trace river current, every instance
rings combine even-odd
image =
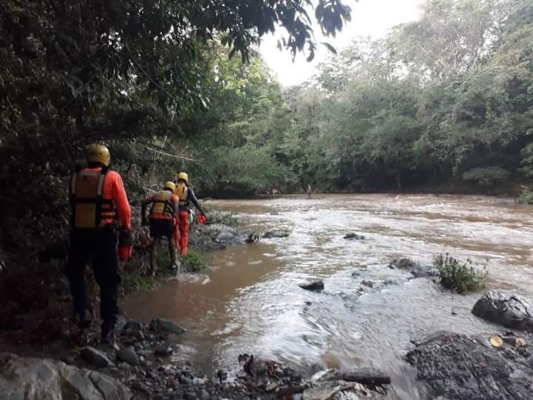
[[[264,200],[208,201],[213,208],[238,213],[245,228],[260,231],[283,229],[290,232],[289,238],[263,239],[259,243],[232,248],[207,255],[213,270],[193,283],[171,282],[152,292],[134,294],[124,302],[123,306],[129,317],[148,321],[154,316],[171,319],[188,329],[189,333],[182,338],[182,356],[191,359],[201,368],[237,365],[237,356],[245,352],[280,361],[325,367],[374,366],[391,373],[397,387],[409,392],[409,369],[401,359],[413,341],[440,330],[449,330],[461,333],[495,332],[501,329],[473,317],[470,311],[479,294],[462,296],[443,291],[429,279],[411,279],[408,273],[387,267],[392,259],[406,257],[429,265],[435,255],[447,252],[459,259],[469,259],[489,270],[489,288],[501,288],[531,296],[533,289],[533,216],[529,207],[514,204],[511,199],[467,196],[421,195],[321,195],[308,199],[303,195]],[[297,285],[318,279],[325,281],[325,292],[316,293],[303,290]],[[366,236],[363,241],[344,240],[344,235],[352,232]]]

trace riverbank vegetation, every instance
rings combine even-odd
[[[454,291],[461,294],[467,292],[474,292],[485,288],[485,284],[488,274],[486,268],[480,268],[474,265],[470,259],[467,259],[466,262],[462,262],[453,257],[448,254],[438,254],[434,260],[434,265],[437,269],[440,283],[442,287]]]
[[[213,151],[218,155],[200,167],[214,178],[205,187],[214,189],[213,195],[230,196],[232,190],[244,196],[265,185],[279,186],[287,190],[302,190],[308,183],[322,191],[389,191],[416,190],[473,193],[515,193],[517,182],[528,182],[532,172],[533,88],[533,6],[531,2],[518,0],[446,0],[424,2],[419,20],[395,27],[383,39],[358,38],[346,49],[322,64],[313,80],[300,86],[285,89],[282,96],[278,88],[255,65],[242,95],[248,108],[240,106],[234,118],[216,129],[228,139]]]

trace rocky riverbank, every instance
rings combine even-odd
[[[258,398],[267,399],[300,397],[304,399],[333,399],[337,393],[350,393],[354,396],[363,395],[368,398],[383,399],[390,379],[378,371],[362,370],[342,373],[334,370],[325,371],[309,379],[304,379],[297,370],[272,361],[256,359],[253,355],[243,354],[238,358],[242,369],[238,371],[219,370],[215,376],[210,377],[197,372],[187,361],[177,361],[172,357],[180,352],[179,336],[186,333],[185,329],[168,320],[155,319],[149,324],[133,321],[122,321],[115,344],[104,346],[96,344],[98,333],[96,329],[82,331],[72,328],[67,332],[69,345],[52,355],[60,359],[24,358],[8,353],[0,353],[0,383],[2,399],[108,399],[119,400],[142,399],[241,399]]]

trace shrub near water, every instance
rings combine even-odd
[[[473,265],[472,261],[468,259],[463,263],[447,254],[444,255],[440,254],[434,258],[434,265],[438,271],[441,285],[447,289],[454,290],[458,293],[462,293],[470,291],[476,291],[484,288],[486,279],[488,273],[485,267],[481,270]]]
[[[186,272],[198,272],[206,270],[209,266],[201,254],[193,250],[189,250],[187,256],[183,257],[183,264],[185,268]]]

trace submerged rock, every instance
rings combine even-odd
[[[494,290],[485,294],[477,301],[472,310],[473,314],[486,320],[506,327],[533,331],[533,302],[525,297],[517,295],[506,294],[500,291]]]
[[[317,281],[307,284],[301,284],[299,285],[302,289],[310,291],[319,292],[323,291],[324,289],[324,285],[323,281]]]
[[[443,332],[431,336],[407,354],[406,358],[408,362],[416,368],[418,380],[424,384],[424,399],[444,398],[462,400],[502,400],[527,399],[531,398],[531,377],[533,373],[533,360],[529,351],[516,350],[510,347],[498,349],[483,344],[484,340],[476,340],[460,334]]]
[[[0,398],[5,399],[25,399],[29,400],[46,399],[69,399],[92,400],[98,399],[111,400],[129,400],[133,397],[131,391],[124,385],[111,377],[98,372],[67,365],[62,362],[48,359],[22,358],[12,354],[0,353],[0,385],[1,389]]]
[[[245,242],[249,244],[254,243],[258,243],[260,239],[260,235],[258,233],[254,232],[253,232],[248,235],[248,236],[245,240]]]
[[[275,230],[273,231],[268,231],[263,234],[262,237],[267,239],[276,238],[285,238],[289,236],[289,232],[287,231],[279,230]]]
[[[162,331],[177,334],[182,334],[187,332],[188,331],[184,328],[171,321],[163,319],[158,318],[151,321],[150,326],[153,330],[159,331]]]
[[[416,278],[429,277],[433,277],[437,275],[437,271],[433,267],[429,266],[425,266],[406,258],[401,259],[396,259],[389,263],[389,268],[394,269],[398,269],[405,270],[411,273],[412,276]]]
[[[344,236],[344,239],[349,240],[363,240],[366,238],[362,235],[359,235],[355,233],[349,233]]]

